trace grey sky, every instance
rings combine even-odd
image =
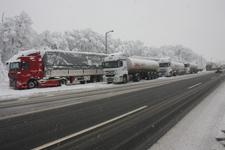
[[[46,30],[55,31],[62,31],[76,29],[81,29],[90,28],[97,32],[104,34],[104,32],[112,29],[116,31],[112,35],[112,37],[124,40],[138,40],[142,41],[149,46],[156,46],[181,44],[192,49],[198,53],[209,59],[213,58],[214,59],[225,60],[225,0],[0,0],[0,14],[4,11],[6,16],[12,16],[17,15],[22,11],[28,12],[34,22],[33,27],[39,32]]]

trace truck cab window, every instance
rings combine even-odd
[[[28,67],[29,67],[27,62],[23,62],[22,61],[21,66],[23,69],[28,69]]]
[[[170,63],[160,63],[159,66],[162,67],[169,67],[170,65]]]
[[[118,61],[106,61],[108,62],[103,62],[103,67],[106,68],[118,68],[118,64],[119,65]]]
[[[20,65],[20,63],[18,62],[13,62],[11,63],[10,64],[9,69],[19,69]]]
[[[119,61],[118,64],[119,67],[122,67],[123,65],[123,61]]]

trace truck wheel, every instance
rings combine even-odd
[[[61,85],[66,85],[67,84],[67,80],[66,79],[62,79],[60,82]]]
[[[123,83],[127,83],[128,81],[127,80],[127,76],[123,76]]]
[[[147,74],[146,80],[150,80],[151,79],[151,75],[149,71]]]
[[[37,85],[36,81],[34,80],[32,80],[28,82],[28,88],[31,89],[36,87]]]
[[[137,81],[139,82],[141,80],[141,76],[139,75],[138,74]]]
[[[138,74],[137,76],[136,74],[135,81],[138,82],[141,80],[141,76]]]
[[[80,81],[80,84],[85,84],[85,81]]]

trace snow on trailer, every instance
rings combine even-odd
[[[81,82],[80,83],[99,81],[102,80],[103,74],[103,70],[101,65],[104,59],[108,55],[101,53],[77,52],[72,51],[54,50],[30,50],[26,51],[23,51],[18,54],[10,59],[7,63],[9,64],[9,71],[8,75],[10,80],[10,86],[16,88],[28,88],[41,87],[58,86],[64,83],[68,83],[68,82],[72,83],[76,80]]]
[[[75,76],[94,75],[102,75],[103,73],[101,66],[103,60],[106,55],[105,54],[89,53],[73,52],[51,51],[47,51],[43,57],[43,61],[45,65],[47,71],[46,72],[46,76],[49,77],[59,77],[64,75],[68,76],[72,76],[77,75]]]

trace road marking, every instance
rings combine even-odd
[[[22,98],[18,98],[18,100],[28,100],[30,98],[28,97],[20,97]]]
[[[199,83],[194,85],[190,87],[187,88],[190,89],[191,89],[203,83],[200,83],[202,82]]]
[[[49,97],[55,96],[56,95],[49,93],[51,94],[47,94],[44,96]]]
[[[143,106],[131,111],[119,116],[113,118],[104,122],[100,123],[96,125],[80,131],[64,137],[59,139],[45,144],[38,147],[31,149],[34,150],[40,150],[45,149],[56,144],[58,144],[62,142],[71,138],[73,138],[77,136],[93,130],[106,125],[116,121],[120,119],[124,118],[130,115],[138,112],[148,107],[148,106],[144,105],[146,106]]]

